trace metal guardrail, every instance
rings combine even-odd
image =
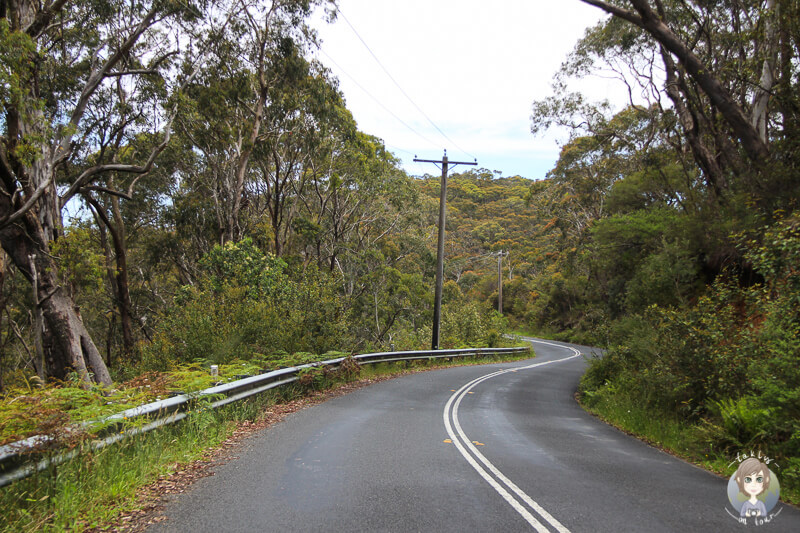
[[[302,370],[317,367],[338,367],[346,357],[281,369],[223,384],[190,394],[183,394],[143,405],[78,425],[73,428],[73,432],[81,432],[97,426],[102,427],[88,445],[93,450],[97,450],[126,438],[147,432],[182,420],[190,414],[192,407],[202,400],[210,401],[202,407],[217,408],[264,392],[297,381]],[[66,461],[78,455],[85,447],[39,459],[37,454],[59,444],[54,438],[46,435],[37,435],[0,447],[0,487],[29,476],[36,472]],[[426,359],[508,354],[530,352],[530,347],[510,348],[481,348],[420,351],[385,352],[357,355],[352,357],[359,365]],[[124,427],[139,420],[150,422],[131,428]]]

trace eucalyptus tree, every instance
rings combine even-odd
[[[179,131],[199,154],[199,160],[184,169],[191,188],[204,191],[212,201],[220,242],[239,241],[260,218],[244,212],[254,206],[253,181],[264,178],[260,170],[263,159],[272,155],[266,147],[282,136],[299,138],[292,125],[277,116],[295,114],[310,86],[309,80],[322,75],[322,68],[306,59],[307,52],[316,43],[314,33],[306,26],[305,19],[315,7],[324,4],[330,7],[334,4],[329,0],[274,0],[270,2],[243,2],[234,22],[225,36],[214,43],[214,58],[189,89],[184,103],[186,112],[178,120]],[[291,101],[295,101],[291,110],[285,106]]]
[[[717,2],[658,0],[581,0],[614,15],[588,32],[565,64],[556,82],[557,95],[534,105],[534,131],[558,121],[594,132],[607,118],[610,105],[592,105],[580,94],[568,92],[566,81],[570,76],[583,76],[601,70],[612,73],[627,83],[632,104],[656,112],[677,154],[691,156],[691,161],[700,169],[704,183],[713,203],[725,203],[730,191],[744,191],[766,206],[774,204],[787,186],[797,187],[785,166],[786,143],[796,144],[798,112],[797,79],[800,42],[797,29],[798,7],[795,2],[779,0],[728,0]]]
[[[293,223],[303,208],[302,199],[309,194],[314,175],[314,168],[325,156],[328,144],[335,142],[334,138],[345,138],[355,135],[355,125],[349,112],[345,109],[343,99],[335,81],[329,77],[329,72],[317,62],[296,56],[290,65],[295,73],[295,79],[292,83],[276,86],[272,94],[273,104],[267,108],[264,119],[268,132],[257,149],[252,198],[258,201],[257,207],[265,214],[272,233],[272,249],[276,255],[284,255],[293,233]]]
[[[168,154],[162,153],[152,171],[146,175],[133,175],[115,172],[106,173],[91,186],[81,191],[81,199],[89,208],[96,224],[99,243],[105,258],[107,285],[109,289],[110,307],[102,311],[108,324],[106,331],[106,363],[110,366],[117,345],[121,344],[122,355],[128,363],[137,356],[137,343],[142,337],[146,318],[142,309],[144,302],[153,299],[136,288],[146,281],[143,271],[148,265],[142,263],[141,243],[151,236],[158,226],[162,213],[166,210],[165,199],[174,184],[168,173],[170,165]],[[151,150],[155,139],[148,135],[131,140],[127,147],[117,155],[120,160],[135,161],[141,154]],[[103,190],[116,191],[116,194],[104,194]]]
[[[298,36],[285,33],[289,28],[275,29],[268,57],[264,58],[260,74],[243,64],[231,67],[234,58],[210,70],[202,79],[187,90],[186,113],[178,119],[178,129],[189,156],[177,167],[185,179],[179,195],[195,195],[213,213],[216,236],[220,243],[239,240],[261,228],[270,234],[269,245],[277,255],[283,255],[292,234],[294,218],[302,207],[302,199],[313,173],[312,166],[324,158],[324,146],[333,142],[330,138],[352,135],[355,126],[332,79],[320,64],[305,57],[307,46]]]
[[[14,265],[31,283],[38,353],[36,363],[40,374],[64,379],[73,370],[84,384],[93,381],[109,385],[111,377],[70,295],[58,284],[57,263],[50,246],[62,235],[62,210],[79,196],[106,195],[130,199],[141,176],[148,175],[168,143],[181,88],[191,82],[209,54],[208,44],[222,35],[239,7],[236,3],[208,1],[192,3],[167,0],[122,2],[116,0],[35,2],[28,0],[1,0],[0,5],[0,121],[3,130],[0,139],[0,242]],[[150,136],[149,149],[133,155],[128,148],[134,138]],[[112,189],[124,183],[107,178],[113,173],[127,176],[124,190]]]
[[[381,223],[388,208],[394,214],[396,223],[399,213],[386,201],[397,198],[396,194],[405,177],[399,167],[399,162],[392,154],[387,152],[380,139],[356,131],[355,123],[347,110],[342,107],[337,113],[342,120],[340,129],[334,134],[327,137],[320,146],[311,162],[309,183],[300,199],[303,205],[301,216],[295,222],[298,231],[302,232],[306,246],[311,249],[307,256],[316,258],[320,266],[325,266],[331,271],[345,272],[347,266],[342,264],[368,244],[374,245],[376,241],[369,241],[365,233],[380,226],[379,233],[388,233],[393,226],[383,227]]]

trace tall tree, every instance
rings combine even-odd
[[[110,172],[145,175],[153,168],[156,158],[168,143],[173,113],[162,105],[171,92],[192,76],[205,54],[204,42],[227,25],[224,6],[205,4],[206,14],[196,5],[168,1],[122,2],[115,0],[68,3],[62,0],[43,3],[26,0],[3,0],[0,4],[0,55],[2,59],[0,102],[4,130],[0,142],[0,242],[14,264],[33,286],[37,338],[41,339],[38,363],[47,375],[63,379],[74,370],[82,380],[110,384],[110,375],[70,295],[60,286],[50,244],[61,236],[61,210],[77,195],[93,188],[100,178]],[[147,131],[161,138],[139,162],[121,163],[116,156],[132,135]],[[187,37],[196,41],[197,48],[182,45]],[[181,58],[188,69],[174,68]],[[98,191],[116,193],[99,186]]]
[[[303,21],[314,6],[328,2],[328,0],[284,1],[275,0],[270,2],[244,3],[228,33],[213,45],[214,59],[189,90],[185,114],[178,121],[180,131],[201,155],[198,165],[186,166],[193,187],[203,190],[212,199],[221,243],[240,240],[247,231],[251,222],[243,211],[252,200],[252,183],[257,165],[254,159],[260,145],[281,132],[273,129],[275,124],[267,123],[276,108],[281,108],[288,94],[302,92],[310,67],[304,56],[315,37]]]
[[[797,40],[792,38],[787,10],[797,13],[797,5],[775,0],[727,0],[720,2],[683,2],[667,0],[632,0],[613,2],[598,0],[581,0],[601,9],[641,31],[651,42],[650,51],[660,56],[664,83],[661,89],[669,98],[695,160],[702,171],[711,192],[718,198],[734,185],[742,186],[759,197],[775,197],[774,183],[763,175],[764,164],[778,160],[770,144],[782,138],[784,132],[775,124],[796,122],[798,98],[789,94],[796,83],[798,51]],[[780,94],[777,105],[771,102]]]

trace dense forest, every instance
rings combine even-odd
[[[107,385],[145,370],[163,370],[182,363],[280,358],[283,354],[424,347],[429,344],[437,202],[427,196],[427,181],[409,177],[380,140],[358,130],[332,75],[310,55],[317,42],[306,21],[314,9],[333,5],[303,1],[253,2],[243,11],[238,4],[105,3],[74,10],[4,1],[0,13],[3,61],[2,216],[0,234],[4,251],[0,280],[0,389],[27,377]],[[488,307],[451,292],[444,307],[443,346],[497,342],[504,323]]]
[[[652,420],[678,420],[690,435],[691,456],[736,455],[739,450],[764,450],[779,458],[781,482],[796,489],[800,474],[800,221],[797,216],[800,127],[800,5],[785,0],[701,2],[584,0],[613,15],[585,34],[554,79],[552,96],[533,104],[533,131],[561,124],[573,132],[547,182],[536,182],[529,197],[540,213],[550,215],[554,248],[549,271],[532,281],[536,296],[528,295],[526,322],[609,348],[604,357],[593,362],[582,384],[583,399],[589,407],[622,401],[634,410],[644,409]],[[571,90],[571,79],[594,75],[615,77],[629,89],[629,106],[617,111]]]
[[[0,101],[2,105],[0,167],[0,391],[32,376],[82,385],[103,384],[184,363],[265,360],[288,354],[426,347],[430,343],[439,176],[409,176],[379,139],[359,130],[332,75],[310,54],[317,42],[306,22],[313,9],[333,2],[292,0],[265,2],[80,2],[76,5],[0,0]],[[552,96],[532,104],[532,133],[559,126],[571,132],[555,166],[544,179],[509,178],[484,169],[451,175],[449,186],[442,345],[495,344],[509,327],[604,347],[605,357],[593,361],[581,387],[586,405],[625,396],[658,416],[675,417],[692,426],[702,446],[725,453],[760,446],[781,458],[781,481],[800,483],[800,222],[796,213],[800,189],[800,5],[789,0],[729,0],[713,2],[583,0],[611,14],[585,34],[554,78]],[[629,89],[630,101],[621,108],[573,92],[574,80],[596,75],[616,78]],[[498,262],[503,278],[503,316],[498,311]]]

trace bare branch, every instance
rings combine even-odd
[[[53,179],[49,179],[42,182],[25,203],[24,205],[14,212],[7,215],[0,220],[0,229],[6,227],[15,222],[23,216],[24,216],[26,212],[32,208],[50,186],[52,185]]]
[[[105,173],[110,172],[143,173],[148,172],[155,157],[152,153],[151,157],[146,166],[122,164],[112,164],[98,165],[85,170],[75,181],[65,193],[60,198],[60,202],[63,207],[80,189],[85,188],[94,179],[98,176]]]
[[[761,161],[767,159],[769,155],[768,148],[748,119],[741,108],[713,73],[687,45],[666,25],[652,8],[647,0],[629,0],[639,14],[637,15],[600,0],[582,0],[583,2],[600,8],[607,12],[630,22],[649,33],[654,39],[670,53],[675,55],[691,77],[708,97],[712,104],[717,108],[740,142],[752,161]]]
[[[158,74],[158,71],[154,69],[141,69],[137,70],[130,70],[115,72],[110,72],[106,74],[106,77],[119,77],[131,75],[147,75]]]
[[[120,197],[128,200],[132,200],[132,196],[125,193],[100,186],[86,186],[81,189],[80,192],[90,191],[101,192],[114,196]]]
[[[144,17],[124,42],[104,63],[101,67],[93,72],[86,83],[70,118],[70,124],[76,127],[83,117],[91,97],[114,66],[127,55],[144,32],[152,25],[159,8],[154,6]],[[69,153],[71,140],[74,134],[66,134],[61,140],[59,148],[65,153]]]
[[[600,8],[608,13],[628,21],[640,27],[643,22],[642,19],[633,12],[620,8],[601,0],[580,0],[585,3]]]

